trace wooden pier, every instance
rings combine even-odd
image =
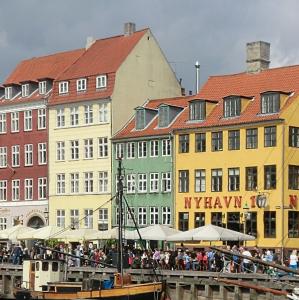
[[[167,283],[169,296],[173,300],[201,300],[205,299],[226,300],[271,300],[286,299],[286,295],[275,295],[269,292],[258,292],[251,288],[246,288],[227,283],[221,281],[221,279],[236,280],[240,282],[272,289],[280,291],[290,292],[295,286],[299,286],[299,276],[284,276],[279,279],[265,274],[241,274],[221,273],[197,271],[184,271],[156,270],[159,279],[165,279]],[[9,264],[0,264],[0,299],[14,299],[12,292],[15,285],[21,284],[22,280],[22,266],[18,266]],[[72,267],[67,270],[67,276],[69,280],[76,282],[92,277],[100,279],[107,279],[114,275],[115,269],[103,268],[79,267]],[[146,269],[129,269],[127,272],[131,274],[133,282],[139,282],[146,281],[153,278],[153,271]]]

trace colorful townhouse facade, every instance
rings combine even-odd
[[[112,196],[111,181],[112,156],[111,137],[129,118],[134,107],[143,103],[145,99],[181,95],[181,87],[154,37],[149,29],[135,31],[135,25],[129,22],[125,27],[124,34],[99,40],[90,40],[83,55],[54,82],[53,94],[49,101],[49,162],[49,202],[50,224],[61,226],[66,226],[104,230],[111,227],[111,200]]]
[[[117,133],[113,137],[112,185],[114,193],[116,193],[118,159],[122,159],[125,190],[125,198],[139,228],[151,225],[160,224],[174,227],[174,207],[173,148],[173,137],[171,132],[178,117],[184,110],[188,104],[189,97],[177,97],[175,98],[167,98],[147,101],[144,105],[136,107],[134,117]],[[128,208],[125,204],[124,221],[126,228],[131,228],[136,229]],[[118,221],[118,206],[112,205],[112,225],[117,227]]]
[[[22,224],[36,228],[47,225],[48,215],[48,122],[47,101],[51,94],[54,80],[83,53],[80,50],[58,53],[52,55],[25,60],[19,63],[0,88],[0,230],[5,229],[17,224]]]
[[[247,245],[268,248],[297,248],[299,243],[299,207],[298,203],[299,177],[299,66],[293,66],[269,69],[270,45],[264,42],[255,42],[247,44],[247,71],[239,74],[210,77],[193,100],[189,102],[188,108],[179,117],[174,134],[175,145],[174,149],[175,169],[175,226],[181,230],[187,230],[210,223],[254,235],[258,238]]]

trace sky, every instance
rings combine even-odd
[[[21,60],[63,51],[85,47],[86,37],[91,36],[97,39],[122,34],[124,22],[135,22],[137,30],[149,27],[153,33],[171,66],[187,91],[195,89],[195,61],[200,62],[200,82],[201,86],[209,76],[244,72],[246,68],[246,43],[261,40],[271,43],[271,67],[276,67],[299,64],[299,41],[298,37],[299,19],[299,0],[293,0],[177,0],[0,0],[0,84],[4,82],[7,77]]]

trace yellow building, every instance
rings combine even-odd
[[[181,230],[187,230],[210,223],[257,236],[256,240],[247,243],[247,245],[269,248],[299,248],[299,209],[298,205],[299,187],[299,96],[299,66],[294,66],[272,69],[268,69],[264,62],[269,61],[269,57],[255,57],[256,52],[265,55],[269,49],[269,44],[262,42],[248,44],[247,72],[230,75],[210,77],[198,94],[189,103],[189,107],[176,123],[181,125],[175,131],[175,161],[176,183],[175,203],[176,209],[176,227]],[[261,51],[250,52],[250,46]],[[252,66],[260,62],[259,66]]]
[[[49,101],[49,221],[50,225],[67,226],[104,230],[110,228],[111,218],[111,175],[111,147],[110,138],[129,118],[134,107],[142,104],[148,97],[161,98],[171,96],[177,96],[181,94],[181,88],[174,74],[149,29],[135,31],[135,24],[125,24],[125,31],[124,35],[98,40],[89,39],[84,52],[74,64],[70,67],[53,83],[53,94]]]

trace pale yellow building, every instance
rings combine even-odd
[[[53,95],[49,101],[49,223],[54,225],[92,228],[102,230],[109,228],[111,221],[111,175],[111,147],[110,138],[130,117],[134,108],[150,98],[160,98],[181,95],[181,88],[171,68],[165,58],[158,44],[149,29],[135,31],[135,24],[125,24],[125,31],[124,35],[98,40],[89,40],[84,54],[54,82]]]

